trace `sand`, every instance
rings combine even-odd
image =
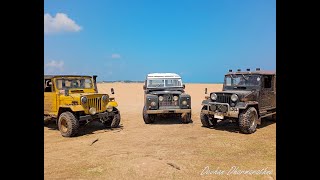
[[[118,108],[121,113],[121,118],[120,128],[112,129],[106,129],[98,122],[93,122],[81,128],[79,136],[71,138],[63,138],[54,123],[44,127],[44,179],[51,179],[169,179],[276,179],[276,123],[264,118],[262,123],[254,134],[249,135],[240,133],[236,124],[222,122],[214,129],[203,128],[199,118],[201,103],[204,98],[204,88],[208,88],[208,92],[222,90],[222,84],[186,84],[186,92],[192,96],[192,117],[193,123],[183,124],[177,119],[160,119],[154,124],[145,124],[142,118],[143,94],[143,83],[102,83],[97,85],[100,93],[109,93],[112,86],[115,90],[114,96],[119,104]],[[265,174],[253,175],[235,174],[240,171],[264,170]]]

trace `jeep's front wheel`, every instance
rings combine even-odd
[[[109,118],[109,120],[104,122],[103,124],[107,127],[116,128],[119,126],[121,118],[120,113],[120,111],[116,108],[114,106],[113,111],[114,113],[115,111],[115,115],[114,116]]]
[[[191,122],[191,113],[186,113],[181,116],[182,123],[186,124]]]
[[[147,111],[146,106],[144,106],[143,111],[143,117],[145,124],[155,123],[154,122],[156,118],[156,115],[152,114],[147,114],[146,111]]]
[[[240,113],[239,120],[239,127],[241,132],[246,134],[250,134],[255,132],[256,130],[257,124],[256,120],[258,119],[258,115],[256,109],[253,107],[251,107],[247,109]]]
[[[203,126],[208,128],[212,127],[217,123],[212,123],[208,115],[201,112],[200,113],[200,119]],[[202,110],[206,110],[206,108],[207,107],[203,106]],[[215,120],[214,122],[216,122]]]
[[[63,137],[71,137],[75,136],[78,132],[79,125],[79,121],[78,120],[73,113],[66,111],[68,112],[64,112],[59,116],[58,123],[58,127],[60,132]]]

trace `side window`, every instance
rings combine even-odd
[[[272,76],[263,76],[264,80],[264,86],[262,87],[267,88],[272,88]]]
[[[54,91],[52,90],[53,88],[52,87],[52,83],[51,79],[45,79],[45,85],[44,92],[50,92]]]

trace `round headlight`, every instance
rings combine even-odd
[[[236,94],[232,94],[231,98],[232,102],[233,100],[234,102],[238,100],[238,96]]]
[[[159,101],[163,101],[163,96],[159,96]]]
[[[155,102],[151,102],[150,106],[151,105],[152,106],[156,106],[156,103]]]
[[[81,97],[81,102],[82,104],[86,104],[87,102],[87,98],[88,97],[85,96]]]
[[[89,113],[92,115],[96,114],[96,108],[92,107],[89,109]]]
[[[211,100],[215,101],[217,98],[217,94],[213,93],[210,95]]]
[[[102,97],[102,101],[105,102],[107,102],[108,98],[108,95],[103,95]]]
[[[185,101],[182,101],[183,106],[184,105],[187,105],[187,101],[183,100]]]
[[[178,96],[174,96],[173,99],[175,101],[179,100],[178,99]]]

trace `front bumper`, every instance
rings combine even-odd
[[[235,107],[229,107],[231,106],[227,103],[221,103],[213,102],[209,102],[206,106],[207,108],[205,110],[201,110],[202,113],[205,114],[212,115],[215,117],[213,118],[224,119],[224,117],[229,117],[238,118],[239,112],[239,108]],[[212,111],[209,107],[211,105],[223,105],[227,106],[227,110],[226,112],[222,112],[218,110]]]
[[[172,113],[170,114],[185,113],[191,113],[191,109],[164,109],[160,110],[147,110],[146,113],[149,114],[167,114]]]
[[[79,121],[91,121],[96,120],[105,119],[109,117],[113,117],[115,114],[115,112],[101,112],[103,113],[98,113],[94,115],[87,115],[81,116],[79,117]]]

